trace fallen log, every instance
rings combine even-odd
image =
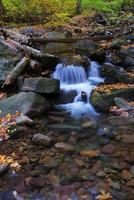
[[[6,29],[2,29],[2,30],[6,35],[7,37],[17,42],[24,44],[27,44],[25,45],[29,44],[30,39],[31,38],[27,36],[14,31]]]
[[[98,41],[105,40],[114,39],[114,36],[108,35],[110,36],[99,36],[93,37],[77,38],[30,38],[30,41],[33,43],[45,43],[43,44],[52,43],[74,43],[80,40],[84,40],[88,39],[89,40]]]
[[[30,60],[30,58],[25,56],[26,57],[24,57],[19,61],[15,67],[6,78],[4,83],[3,86],[4,88],[4,85],[11,85],[22,72],[24,71]]]
[[[21,45],[20,43],[13,40],[10,40],[10,44],[11,44],[21,50],[25,53],[34,58],[54,58],[59,59],[59,58],[51,54],[45,53],[45,54],[38,50],[33,48],[26,45]]]

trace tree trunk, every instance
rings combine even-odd
[[[76,7],[76,14],[81,14],[81,6],[82,0],[77,0]]]
[[[3,20],[3,16],[5,12],[4,6],[2,0],[0,0],[0,19]]]

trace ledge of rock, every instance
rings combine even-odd
[[[92,92],[91,101],[92,105],[99,111],[108,111],[110,107],[111,106],[115,104],[114,102],[114,98],[117,97],[121,97],[126,99],[127,100],[133,101],[134,93],[134,85],[128,84],[118,84],[114,85],[114,83],[111,87],[111,85],[103,86],[101,86],[97,88]]]
[[[43,95],[47,94],[51,95],[52,94],[58,94],[60,91],[60,84],[59,80],[49,78],[45,78],[39,77],[41,78],[29,78],[25,79],[24,83],[21,90],[24,91],[33,91]]]
[[[15,114],[16,111],[18,111],[30,117],[34,117],[38,115],[41,115],[42,113],[50,108],[50,105],[47,100],[43,97],[33,92],[21,92],[17,94],[0,101],[0,108],[1,114],[0,112],[0,117],[4,116],[9,113],[11,114]]]

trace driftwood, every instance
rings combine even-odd
[[[53,55],[46,53],[45,54],[38,50],[33,48],[26,45],[21,45],[20,43],[13,40],[10,40],[10,45],[11,43],[14,47],[18,47],[17,48],[30,56],[32,56],[34,58],[48,58],[46,59],[50,58],[54,58],[59,59],[59,58]]]
[[[30,58],[25,56],[25,57],[22,58],[15,67],[10,73],[5,80],[4,85],[3,83],[3,87],[5,85],[11,85],[22,72],[24,71],[30,60]]]
[[[3,31],[3,33],[4,31],[8,38],[9,38],[15,41],[20,43],[28,45],[27,44],[29,43],[30,37],[27,36],[14,31],[13,31],[6,29],[2,29]]]
[[[43,44],[52,43],[74,43],[81,40],[87,40],[85,39],[96,41],[107,40],[112,39],[115,37],[113,36],[95,36],[97,37],[93,37],[77,38],[30,38],[30,41],[33,43],[45,43]]]

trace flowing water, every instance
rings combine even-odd
[[[84,117],[95,118],[99,115],[91,104],[90,102],[90,98],[92,90],[100,83],[104,81],[104,79],[100,77],[100,70],[101,66],[96,62],[92,61],[89,61],[89,66],[87,72],[85,70],[82,66],[66,65],[61,63],[56,66],[56,70],[53,74],[53,78],[61,80],[60,81],[60,88],[64,93],[68,93],[71,91],[76,91],[77,94],[74,99],[72,103],[62,104],[61,104],[56,107],[69,111],[72,117],[76,119],[78,119]]]

